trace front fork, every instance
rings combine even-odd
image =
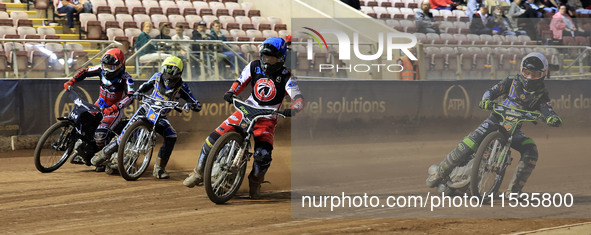
[[[244,139],[242,146],[241,146],[233,160],[231,167],[231,169],[237,169],[243,164],[243,160],[246,159],[248,160],[250,157],[251,156],[247,156],[247,158],[243,158],[244,154],[248,154],[247,152],[250,146],[250,134],[248,134]],[[230,153],[232,153],[234,149],[237,146],[233,145],[231,150]]]
[[[495,158],[499,144],[502,144],[497,140],[495,140],[490,156],[488,160],[488,165],[491,166],[491,171],[502,172],[505,168],[511,164],[512,160],[512,158],[510,154],[510,150],[513,136],[509,137],[507,141],[502,148],[500,154],[499,152],[499,157]]]

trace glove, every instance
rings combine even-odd
[[[228,102],[229,103],[233,103],[233,99],[234,93],[230,92],[226,92],[224,96],[224,100]]]
[[[295,116],[295,109],[291,109],[289,108],[287,109],[283,109],[285,110],[281,111],[281,115],[282,114],[287,117],[290,117]]]
[[[75,81],[75,79],[71,78],[73,79],[68,80],[70,81],[64,83],[64,88],[65,90],[69,90],[70,87],[74,85]]]
[[[558,127],[562,124],[562,120],[558,115],[552,114],[554,115],[550,115],[547,119],[546,122],[548,126],[557,127]]]
[[[488,99],[483,99],[485,100],[481,100],[479,104],[479,108],[486,110],[492,110],[493,108],[493,104],[492,106],[493,102],[492,101]]]
[[[201,111],[202,107],[201,103],[197,102],[195,103],[185,103],[183,107],[183,110],[191,110],[195,112],[197,112]]]
[[[141,100],[143,97],[143,93],[139,92],[136,92],[132,94],[132,96],[134,99]]]
[[[116,105],[112,105],[112,106],[103,110],[103,113],[106,115],[110,115],[112,113],[117,111],[118,110],[118,106]]]

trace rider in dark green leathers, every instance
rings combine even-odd
[[[479,104],[480,109],[492,110],[492,101],[504,95],[503,105],[510,107],[533,111],[538,110],[543,114],[548,126],[558,127],[562,124],[562,120],[552,109],[547,91],[543,84],[548,72],[548,64],[544,55],[534,52],[525,56],[520,64],[521,70],[518,75],[510,76],[486,91]],[[477,151],[479,145],[488,134],[499,129],[499,124],[502,120],[498,114],[492,113],[484,122],[461,141],[444,159],[438,166],[434,165],[430,167],[429,176],[426,181],[428,187],[437,187],[444,182],[455,167],[468,160],[468,157]],[[535,167],[538,157],[538,151],[536,145],[532,139],[524,135],[518,127],[513,137],[512,148],[520,152],[521,157],[507,193],[520,193],[527,180]]]

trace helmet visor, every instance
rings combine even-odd
[[[523,68],[521,72],[524,77],[529,79],[536,80],[541,78],[545,76],[545,72],[538,70],[531,69],[527,68]]]

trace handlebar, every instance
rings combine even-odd
[[[233,103],[236,107],[235,101],[238,100],[242,102],[245,102],[243,98],[238,96],[235,94],[232,95]],[[272,113],[273,114],[280,116],[284,118],[286,118],[286,117],[279,109],[275,109]]]

